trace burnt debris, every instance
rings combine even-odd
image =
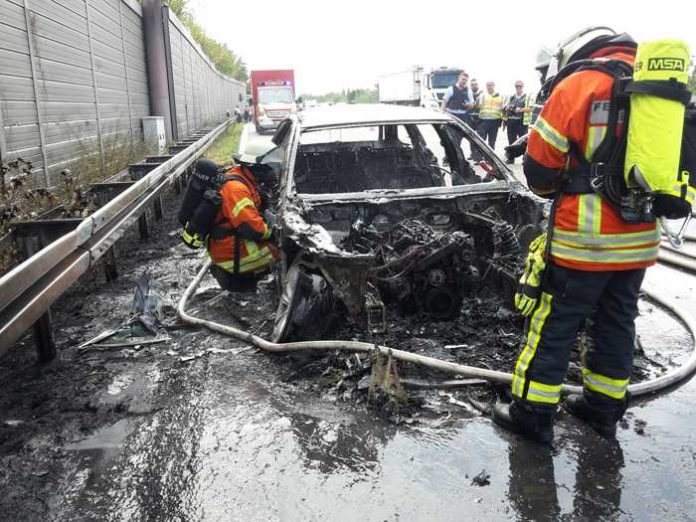
[[[395,306],[404,314],[422,311],[437,320],[452,319],[458,315],[463,295],[478,279],[478,272],[472,263],[476,254],[473,237],[461,231],[451,232],[439,231],[417,220],[406,220],[380,232],[373,225],[367,226],[359,222],[354,226],[342,247],[348,250],[366,251],[375,255],[375,265],[367,272],[367,281],[377,287],[384,301]]]

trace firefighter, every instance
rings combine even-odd
[[[514,367],[511,404],[497,403],[492,420],[503,427],[542,442],[551,442],[553,435],[553,424],[571,352],[576,344],[579,330],[584,326],[590,339],[582,370],[584,393],[567,397],[565,407],[571,413],[585,420],[602,436],[614,437],[617,423],[627,408],[627,389],[632,368],[638,296],[646,268],[656,263],[660,242],[660,231],[655,222],[628,224],[617,209],[588,186],[588,178],[581,173],[580,164],[590,162],[607,129],[614,77],[592,69],[573,73],[559,82],[552,92],[531,130],[523,165],[529,186],[537,194],[554,198],[547,238],[535,247],[545,251],[547,261],[543,275],[530,273],[527,282],[531,288],[538,286],[540,293],[532,308],[525,344]],[[584,59],[602,62],[609,59],[619,60],[632,67],[637,44],[626,34],[619,35],[607,28],[590,28],[573,36],[559,48],[558,62],[548,72],[553,75],[569,63]]]
[[[273,262],[279,258],[279,250],[270,242],[275,222],[275,217],[269,208],[269,201],[277,180],[277,175],[273,159],[275,155],[274,149],[260,157],[247,154],[233,156],[237,164],[225,174],[225,181],[219,191],[222,200],[220,208],[215,218],[213,229],[209,237],[207,249],[212,260],[211,272],[223,289],[235,291],[254,291],[259,279],[268,272]]]

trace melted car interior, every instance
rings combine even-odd
[[[315,194],[358,192],[369,190],[389,190],[418,189],[470,183],[478,183],[502,176],[493,176],[492,169],[476,168],[467,161],[460,145],[464,137],[457,128],[449,125],[382,125],[370,127],[353,127],[304,132],[301,138],[294,171],[295,187],[298,193]],[[471,142],[470,147],[477,147]]]

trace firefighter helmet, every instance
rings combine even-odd
[[[554,54],[552,50],[545,46],[540,48],[537,54],[536,59],[536,64],[535,69],[539,72],[540,78],[540,82],[543,84],[546,80],[548,73],[549,67]]]
[[[282,149],[275,146],[253,153],[243,153],[234,155],[233,158],[236,163],[243,165],[250,169],[254,176],[260,184],[268,187],[272,187],[276,185],[281,172],[282,158]]]

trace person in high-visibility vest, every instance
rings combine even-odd
[[[504,99],[495,89],[495,83],[489,80],[486,84],[486,91],[480,96],[479,111],[479,116],[480,122],[476,131],[483,139],[487,141],[490,147],[494,150],[498,133],[503,117],[503,111]]]
[[[512,386],[512,404],[496,404],[492,419],[501,426],[542,442],[551,442],[553,435],[553,424],[570,355],[577,342],[578,332],[583,325],[591,342],[584,359],[583,379],[584,393],[567,397],[565,407],[571,413],[585,420],[601,435],[612,438],[627,406],[627,389],[631,373],[639,292],[646,268],[656,263],[660,244],[660,230],[655,221],[629,225],[622,217],[620,211],[598,194],[584,186],[580,167],[581,155],[590,162],[607,130],[614,78],[598,70],[587,69],[572,73],[556,85],[531,130],[524,160],[524,172],[530,187],[535,193],[555,198],[549,231],[535,253],[547,249],[545,273],[527,278],[525,286],[516,297],[523,303],[526,295],[534,300],[526,313],[531,313],[526,341],[514,368]],[[579,60],[594,60],[599,63],[609,59],[633,65],[637,45],[627,34],[618,35],[608,28],[590,28],[575,35],[560,48],[556,73],[569,63]]]
[[[476,130],[480,121],[479,117],[480,105],[480,100],[483,93],[483,90],[479,87],[477,79],[471,79],[471,91],[473,98],[473,105],[469,112],[468,125],[474,130]]]
[[[523,116],[523,131],[522,135],[527,133],[529,131],[529,127],[532,123],[535,105],[536,93],[527,93]]]
[[[515,82],[515,93],[509,97],[504,110],[506,121],[508,145],[512,145],[517,139],[527,133],[527,129],[524,125],[523,120],[528,102],[529,95],[523,92],[524,86],[523,81],[519,80]],[[514,163],[514,159],[507,159],[508,164]]]
[[[220,190],[222,203],[215,220],[215,227],[208,240],[208,252],[213,262],[211,273],[223,289],[235,291],[249,291],[255,289],[258,279],[269,271],[271,264],[280,258],[280,252],[271,241],[271,237],[275,219],[262,195],[262,186],[270,187],[277,181],[275,172],[265,156],[261,162],[257,157],[246,154],[233,156],[238,164],[226,173],[227,180]]]

